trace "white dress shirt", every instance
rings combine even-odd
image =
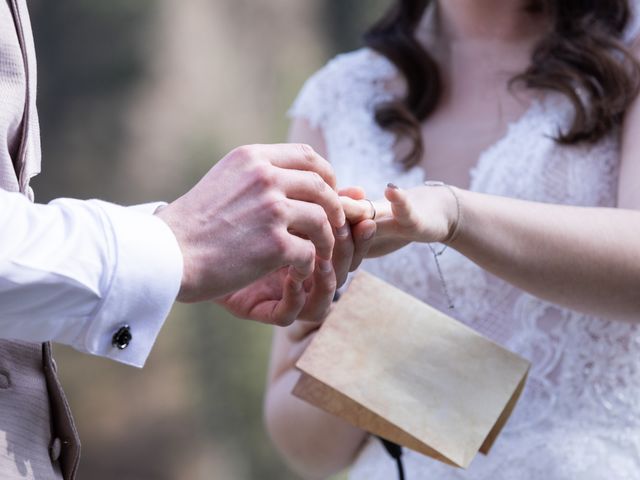
[[[120,362],[142,367],[177,295],[182,280],[183,258],[178,244],[170,228],[153,213],[161,203],[124,207],[97,200],[58,199],[47,205],[33,204],[21,194],[0,189],[0,337],[34,342],[53,341],[69,345],[81,351],[111,358]],[[126,324],[132,336],[127,348],[119,349],[112,345],[113,334]]]

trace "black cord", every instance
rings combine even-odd
[[[396,459],[398,469],[399,479],[400,480],[405,480],[405,478],[403,464],[401,457]]]
[[[402,447],[395,443],[382,438],[378,437],[381,441],[385,449],[392,458],[396,460],[398,470],[398,474],[399,480],[405,480],[404,469],[402,459]]]

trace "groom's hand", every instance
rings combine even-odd
[[[303,320],[318,322],[322,321],[327,315],[332,303],[336,289],[340,287],[345,283],[348,273],[355,270],[367,254],[376,230],[376,223],[370,220],[365,220],[353,225],[347,224],[335,231],[335,243],[332,260],[332,269],[328,265],[323,269],[317,267],[311,278],[305,282],[305,289],[308,293],[304,305],[297,318]]]
[[[296,317],[300,320],[308,320],[320,323],[326,317],[331,306],[336,289],[340,287],[346,282],[348,272],[356,270],[367,254],[375,236],[376,230],[376,223],[369,218],[352,224],[348,223],[334,230],[335,243],[332,258],[332,264],[320,262],[312,277],[305,281],[305,289],[308,293],[303,308]],[[365,193],[361,188],[352,187],[340,191],[339,195],[346,195],[357,200],[365,199]],[[293,311],[293,302],[289,302]]]
[[[377,226],[376,222],[368,218],[366,218],[350,223],[347,221],[344,227],[336,231],[336,239],[333,256],[334,267],[336,272],[338,287],[342,286],[346,280],[348,273],[357,269],[362,261],[367,255],[371,247],[376,234]],[[340,197],[347,197],[356,200],[365,200],[365,193],[363,189],[358,187],[350,187],[339,191]]]
[[[313,275],[304,282],[304,289],[296,290],[291,278],[291,269],[283,268],[264,277],[244,288],[219,299],[218,302],[237,316],[262,322],[284,326],[292,323],[295,319],[312,320],[302,324],[317,323],[326,317],[335,293],[336,288],[341,286],[346,280],[348,272],[356,269],[367,254],[376,232],[376,223],[371,220],[364,220],[352,225],[347,224],[335,229],[335,244],[331,263],[318,259]],[[355,199],[364,199],[364,191],[352,188],[339,192],[343,195],[349,195]]]
[[[302,282],[311,276],[315,268],[316,258],[331,260],[334,243],[333,228],[342,227],[346,220],[337,194],[334,190],[335,176],[329,164],[308,146],[295,144],[244,146],[233,151],[217,163],[193,189],[157,213],[172,229],[182,250],[184,261],[184,272],[178,300],[188,302],[210,299],[241,289],[258,279],[284,266],[291,266],[280,287],[288,289],[299,303]]]
[[[283,267],[259,279],[246,287],[215,300],[221,305],[238,317],[280,326],[287,326],[296,319],[306,302],[307,294],[303,288],[302,283],[295,281],[290,273],[290,267]]]

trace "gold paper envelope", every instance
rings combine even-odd
[[[296,364],[303,374],[292,392],[297,396],[367,431],[452,465],[467,468],[477,452],[487,453],[510,415],[525,384],[529,363],[457,321],[369,274],[360,271],[337,303],[312,342]]]

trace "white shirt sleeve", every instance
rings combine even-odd
[[[160,219],[152,214],[160,204],[124,207],[97,200],[84,201],[68,199],[56,200],[47,205],[33,204],[20,194],[0,190],[0,338],[37,342],[52,341],[69,345],[81,351],[111,358],[119,362],[142,367],[178,293],[182,277],[183,261],[179,246],[170,228]],[[114,334],[126,324],[132,337],[125,349],[118,349],[112,345]]]

